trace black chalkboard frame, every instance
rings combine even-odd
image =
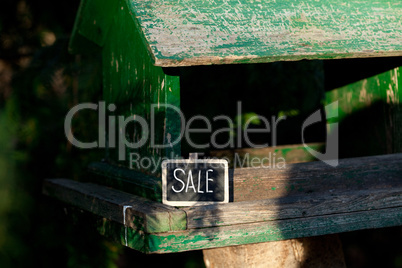
[[[228,161],[223,159],[170,159],[162,161],[162,203],[167,205],[174,206],[182,207],[187,206],[191,206],[208,205],[220,203],[229,203],[229,178],[228,165]],[[167,197],[167,187],[168,183],[167,179],[168,163],[179,164],[193,164],[206,165],[206,166],[210,165],[214,165],[214,166],[218,165],[222,167],[224,172],[224,196],[223,201],[188,201],[190,200],[184,201],[169,201]]]

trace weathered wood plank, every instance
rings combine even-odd
[[[378,228],[402,225],[402,208],[398,207],[371,211],[366,211],[354,213],[347,213],[292,219],[237,225],[198,229],[191,229],[186,231],[170,233],[152,234],[148,236],[149,245],[153,245],[148,249],[152,252],[165,253],[219,247],[273,241],[283,240],[295,238],[306,237],[368,229]]]
[[[281,198],[220,204],[195,207],[183,208],[187,214],[187,229],[241,224],[254,222],[271,221],[317,216],[324,215],[374,210],[392,207],[402,207],[402,180],[398,188],[379,190],[376,189],[344,192],[323,192],[319,194],[298,196],[290,196]]]
[[[206,211],[212,211],[203,215],[203,208],[181,210],[126,193],[97,185],[66,180],[47,180],[44,185],[44,193],[59,200],[85,210],[104,219],[96,223],[99,230],[102,234],[111,237],[125,245],[144,252],[164,253],[273,241],[329,234],[371,228],[377,228],[400,225],[402,224],[401,188],[389,188],[388,179],[393,180],[392,173],[377,177],[377,182],[371,184],[371,190],[357,190],[343,193],[322,191],[321,195],[313,194],[302,197],[297,195],[269,200],[223,204],[215,207],[205,207]],[[393,159],[385,157],[374,157],[374,160],[380,161]],[[126,218],[123,217],[124,207],[125,209]],[[399,179],[402,173],[398,173]]]
[[[286,169],[280,169],[248,168],[231,170],[230,176],[234,186],[234,202],[242,201],[275,198],[306,193],[310,195],[322,192],[331,192],[372,189],[380,187],[384,189],[400,186],[402,171],[402,154],[387,155],[347,159],[340,160],[340,165],[336,168],[330,167],[321,162],[302,163],[287,165]],[[109,184],[112,186],[117,186],[121,189],[138,195],[142,191],[149,191],[151,196],[160,194],[161,189],[159,179],[140,174],[141,176],[137,177],[137,172],[127,169],[111,166],[105,163],[94,163],[90,165],[90,170],[104,177],[112,176],[121,178],[121,181]]]
[[[112,238],[129,247],[145,252],[165,253],[282,240],[344,232],[370,228],[378,228],[401,225],[402,221],[402,154],[388,155],[341,160],[337,168],[330,167],[320,162],[301,163],[289,165],[287,170],[248,169],[235,169],[235,186],[239,178],[245,187],[255,186],[255,177],[260,176],[259,187],[263,189],[271,185],[273,179],[279,190],[289,181],[302,187],[301,196],[300,191],[283,188],[282,195],[272,194],[269,199],[216,205],[212,206],[178,209],[126,193],[94,184],[77,182],[66,180],[47,180],[43,188],[46,194],[105,219],[96,223],[101,233]],[[244,180],[245,176],[254,179],[248,182]],[[125,207],[126,218],[122,216]]]
[[[192,229],[181,231],[149,234],[130,227],[126,228],[121,224],[115,221],[99,217],[91,223],[96,225],[99,232],[103,235],[113,240],[129,247],[145,253],[169,253],[212,248],[240,245],[274,241],[280,241],[297,238],[308,237],[346,232],[367,229],[382,228],[402,225],[402,207],[391,208],[353,213],[345,213],[290,219],[236,225],[219,227]]]
[[[368,0],[348,1],[340,0],[324,1],[308,0],[292,2],[284,0],[271,1],[221,0],[212,1],[198,0],[187,0],[174,2],[165,0],[149,1],[127,0],[130,11],[142,30],[144,41],[156,66],[179,66],[263,62],[309,59],[352,58],[363,57],[378,57],[402,55],[402,3],[398,0],[380,1]]]
[[[149,252],[148,247],[146,241],[147,234],[140,230],[128,227],[124,227],[121,223],[108,219],[84,210],[82,210],[75,206],[67,204],[63,204],[63,208],[67,217],[71,217],[73,220],[74,228],[80,228],[80,224],[84,224],[93,228],[99,232],[102,235],[106,237],[112,241],[116,243],[124,245],[136,250],[143,252]]]
[[[396,186],[400,186],[400,182],[402,177],[402,154],[395,154],[345,159],[339,159],[339,165],[335,168],[331,167],[320,161],[305,163],[288,164],[285,169],[251,168],[236,169],[229,172],[229,177],[233,182],[233,198],[234,202],[263,199],[276,198],[292,195],[303,194],[312,194],[318,192],[357,190],[372,189],[378,187],[389,189]]]
[[[208,152],[211,157],[223,158],[227,158],[233,167],[237,168],[239,167],[244,168],[249,167],[250,162],[249,159],[259,158],[265,161],[264,165],[268,165],[272,158],[278,159],[283,158],[285,163],[295,163],[315,161],[317,159],[309,153],[306,148],[303,144],[296,144],[292,145],[285,145],[272,147],[258,148],[243,148],[227,150],[215,150]],[[318,151],[325,147],[325,143],[308,143],[307,146],[312,149]]]
[[[180,138],[181,124],[180,116],[173,108],[180,109],[180,85],[179,76],[173,73],[168,74],[160,67],[154,66],[152,61],[142,40],[141,31],[132,16],[125,0],[95,0],[97,5],[105,5],[112,9],[116,6],[113,16],[109,32],[102,48],[103,88],[103,97],[106,103],[106,110],[108,121],[104,146],[108,147],[106,158],[110,161],[139,171],[157,176],[160,175],[160,162],[164,159],[170,159],[181,155],[181,143],[176,141]],[[116,2],[113,6],[110,2]]]
[[[402,86],[402,68],[398,67],[362,80],[347,85],[337,89],[326,92],[325,97],[325,103],[328,104],[337,101],[338,103],[337,107],[333,107],[339,116],[329,119],[329,123],[339,123],[336,129],[339,133],[339,153],[342,158],[366,155],[398,153],[402,151],[402,122],[401,118],[402,112],[401,108],[402,96],[400,89]],[[364,132],[357,131],[364,128]],[[332,129],[327,129],[330,133]],[[402,66],[402,59],[400,63]]]
[[[130,227],[139,231],[152,233],[157,232],[164,232],[176,230],[182,230],[186,228],[186,216],[184,212],[173,207],[168,206],[120,191],[90,183],[84,183],[63,179],[50,179],[44,181],[43,192],[47,195],[95,214],[114,221],[124,225],[122,226]]]
[[[387,155],[345,159],[341,159],[338,167],[334,168],[320,162],[287,164],[285,169],[265,168],[245,168],[229,170],[230,186],[230,191],[235,202],[282,197],[288,195],[308,193],[309,194],[323,191],[350,190],[358,190],[367,189],[374,185],[378,187],[378,178],[381,178],[379,174],[383,174],[387,176],[386,182],[380,187],[388,188],[400,185],[402,170],[402,154]],[[115,166],[102,162],[97,162],[89,164],[91,182],[100,182],[105,185],[156,201],[161,202],[161,182],[160,178],[143,174],[127,168]]]
[[[89,175],[88,177],[91,182],[108,186],[116,189],[152,200],[160,202],[162,201],[162,193],[161,178],[159,178],[149,175],[127,168],[110,164],[106,162],[94,162],[89,164],[88,169]]]

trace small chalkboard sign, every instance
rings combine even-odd
[[[228,161],[219,159],[181,159],[179,160],[166,160],[162,162],[162,200],[164,204],[175,206],[181,206],[202,205],[218,203],[228,203],[229,197]]]

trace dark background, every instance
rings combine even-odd
[[[81,102],[97,102],[101,97],[101,81],[95,78],[100,71],[99,58],[68,54],[67,45],[79,4],[79,0],[61,1],[39,0],[35,1],[21,0],[2,0],[0,4],[0,267],[142,267],[145,261],[147,267],[203,267],[201,251],[176,254],[146,256],[104,239],[88,226],[73,226],[74,218],[67,214],[58,203],[41,195],[42,179],[59,177],[77,179],[82,177],[88,162],[102,158],[102,152],[95,150],[79,150],[68,143],[64,135],[63,125],[65,116],[70,108]],[[364,231],[342,234],[345,255],[348,267],[402,267],[402,229],[397,227],[371,231]],[[389,61],[367,61],[354,63],[365,66],[366,71],[362,71],[350,62],[338,61],[323,64],[323,69],[332,71],[333,75],[325,78],[325,89],[343,85],[356,79],[356,69],[360,73],[358,79],[366,77],[377,67],[385,70],[390,67]],[[97,136],[97,118],[95,113],[81,113],[72,123],[76,136],[82,140],[90,141]],[[288,107],[275,107],[276,111],[268,111],[276,114],[282,110],[291,112],[293,108],[308,107],[311,103],[300,104],[300,91],[294,92],[281,92],[280,98],[286,98]],[[278,63],[270,67],[280,72],[284,66]],[[250,83],[259,83],[258,77],[251,77]],[[400,60],[391,60],[393,65],[399,65]],[[281,143],[293,143],[291,137]],[[187,81],[189,87],[196,81]],[[249,66],[249,71],[258,72]],[[255,108],[265,109],[266,105]],[[223,72],[221,68],[217,67],[218,72]]]

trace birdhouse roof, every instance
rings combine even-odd
[[[306,0],[300,1],[278,0],[133,0],[126,0],[127,6],[133,19],[142,33],[144,43],[155,65],[163,67],[220,64],[267,62],[293,60],[398,56],[402,55],[402,2],[398,0],[379,1],[369,0],[346,1],[342,0]]]

